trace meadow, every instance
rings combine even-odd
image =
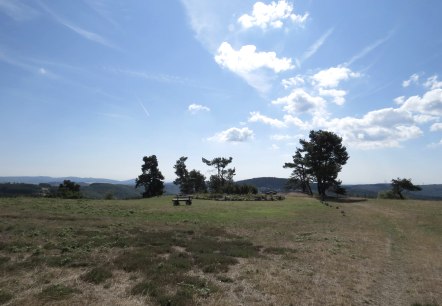
[[[315,199],[298,196],[288,196],[285,200],[270,202],[259,201],[241,202],[194,200],[191,206],[173,206],[171,197],[134,200],[71,200],[36,198],[0,198],[0,304],[9,305],[412,305],[440,305],[442,300],[442,202],[409,200],[372,200],[342,203],[330,202],[328,206]]]

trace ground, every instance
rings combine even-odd
[[[290,195],[283,201],[230,202],[194,200],[192,205],[173,206],[171,197],[121,201],[111,200],[76,200],[17,198],[0,199],[0,304],[12,305],[287,305],[442,305],[442,203],[434,201],[406,201],[384,200],[352,201],[344,203],[330,202],[326,205],[315,199]]]

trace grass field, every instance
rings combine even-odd
[[[170,196],[145,200],[112,201],[21,198],[0,199],[0,304],[13,305],[266,305],[442,305],[442,203],[421,201],[387,201],[373,200],[351,203],[331,203],[332,207],[324,205],[314,199],[299,197],[290,197],[280,202],[222,202],[195,200],[192,206],[172,206]]]

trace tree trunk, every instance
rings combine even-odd
[[[307,186],[307,191],[310,196],[314,195],[313,194],[311,187],[308,181],[306,183],[305,181],[306,188]]]

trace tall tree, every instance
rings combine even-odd
[[[309,135],[310,141],[300,140],[300,144],[302,145],[302,151],[305,152],[305,161],[308,168],[314,179],[317,184],[318,192],[321,198],[325,198],[327,189],[335,184],[339,173],[342,169],[342,166],[345,165],[349,157],[345,146],[342,145],[342,138],[332,132],[320,130],[318,131],[311,131]]]
[[[191,189],[191,193],[205,193],[207,192],[207,188],[205,180],[206,179],[204,175],[200,173],[200,171],[195,170],[191,170],[189,173],[189,184]]]
[[[345,147],[342,144],[342,138],[332,132],[320,130],[316,131],[311,130],[309,136],[309,141],[300,139],[301,148],[298,148],[293,158],[293,163],[286,163],[284,166],[295,169],[295,178],[308,187],[310,180],[317,183],[318,192],[321,198],[325,198],[327,189],[337,184],[337,177],[342,168],[346,163],[349,157]]]
[[[180,192],[186,194],[194,193],[192,191],[192,187],[190,181],[189,173],[185,164],[185,163],[188,158],[183,156],[177,160],[175,166],[174,164],[175,173],[178,177],[172,182],[176,185],[180,185]]]
[[[164,177],[160,171],[158,167],[158,163],[157,158],[155,155],[147,156],[143,157],[144,164],[141,167],[142,173],[136,180],[136,189],[140,186],[144,186],[145,190],[143,197],[147,198],[155,196],[159,196],[163,194],[164,190]]]
[[[406,198],[402,194],[404,190],[411,191],[420,191],[423,189],[419,186],[415,185],[411,182],[411,179],[404,179],[399,178],[395,179],[392,179],[391,183],[393,195],[400,198],[400,199],[404,199]]]
[[[217,173],[216,175],[212,175],[209,180],[209,186],[212,192],[216,192],[218,193],[223,192],[223,188],[229,183],[233,183],[233,177],[236,173],[235,172],[235,168],[230,168],[226,169],[227,166],[232,162],[233,158],[232,157],[226,158],[222,157],[218,157],[211,160],[209,160],[202,158],[203,163],[209,166],[213,166],[216,169]]]
[[[303,156],[300,149],[298,148],[293,156],[293,163],[285,163],[283,167],[286,168],[294,168],[288,182],[288,188],[296,188],[301,187],[303,193],[308,193],[306,194],[312,195],[313,193],[310,186],[311,178]]]

